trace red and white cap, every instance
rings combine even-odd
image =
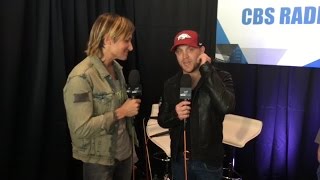
[[[199,36],[197,32],[190,30],[183,30],[176,35],[174,39],[174,43],[171,49],[171,51],[175,51],[176,47],[180,45],[186,45],[194,47],[197,47],[195,48],[202,46],[201,42],[200,44],[199,41]]]

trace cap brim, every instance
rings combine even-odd
[[[196,48],[197,48],[201,47],[201,43],[198,45],[184,43],[180,43],[180,44],[173,45],[171,48],[171,51],[175,51],[177,47],[177,46],[184,45],[190,46]]]

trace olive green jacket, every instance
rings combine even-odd
[[[106,165],[112,165],[115,161],[115,155],[118,125],[114,115],[114,111],[123,104],[128,97],[126,90],[126,83],[122,71],[122,66],[114,60],[114,66],[116,74],[119,80],[121,89],[120,93],[115,93],[113,85],[113,80],[101,61],[101,60],[96,57],[89,56],[72,69],[69,75],[63,91],[64,95],[64,102],[67,116],[67,120],[72,142],[73,157],[84,162],[95,163]],[[134,139],[135,145],[138,145],[138,142],[133,124],[133,118],[126,118],[126,126],[131,139]]]

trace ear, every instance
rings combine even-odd
[[[105,35],[104,38],[104,44],[107,45],[111,45],[113,41],[112,38],[111,38],[107,35]]]
[[[200,47],[202,53],[206,52],[205,51],[205,47],[203,46]]]

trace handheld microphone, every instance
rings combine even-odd
[[[135,69],[130,71],[128,79],[128,83],[129,85],[127,89],[127,94],[128,92],[129,97],[133,98],[133,99],[138,97],[142,95],[142,88],[140,82],[140,75],[138,70]]]
[[[183,100],[191,100],[192,85],[191,76],[188,74],[183,74],[180,81],[180,99]],[[188,158],[187,157],[187,153],[189,152],[187,149],[187,121],[185,118],[183,121],[183,145],[184,163],[184,167],[185,179],[187,179],[187,162]]]
[[[191,99],[192,85],[191,76],[188,74],[183,74],[180,81],[180,99],[183,100],[189,100]]]
[[[127,89],[127,93],[130,98],[134,99],[141,95],[142,93],[142,89],[140,83],[140,75],[138,70],[134,69],[130,71],[128,78],[128,82],[129,86]],[[134,152],[135,148],[135,138],[138,138],[136,137],[135,133],[131,136],[132,148],[132,152]],[[132,167],[134,167],[133,158],[134,158],[133,154],[135,153],[132,153],[131,156],[132,163]],[[135,171],[135,168],[132,168],[132,173],[134,178]],[[134,126],[133,121],[132,123],[133,125],[131,131],[134,132]],[[135,116],[134,116],[130,118],[132,122],[135,118]]]

